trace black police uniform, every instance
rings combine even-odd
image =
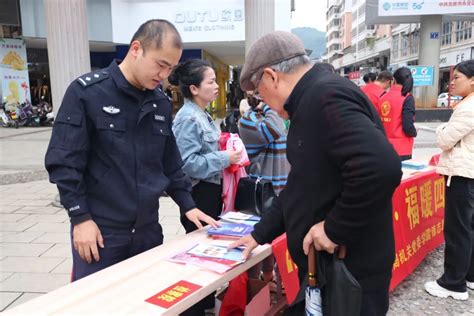
[[[51,182],[57,184],[62,204],[68,212],[72,225],[91,219],[97,224],[104,238],[105,248],[100,250],[100,261],[87,264],[73,248],[73,279],[78,279],[161,244],[163,240],[162,229],[158,222],[159,196],[165,191],[179,204],[182,215],[196,206],[191,196],[191,183],[181,169],[183,163],[172,131],[171,104],[167,96],[160,90],[140,90],[132,86],[123,75],[117,64],[114,60],[108,68],[81,76],[68,87],[55,122],[45,161]]]

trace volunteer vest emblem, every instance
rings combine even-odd
[[[386,101],[382,103],[381,108],[381,112],[382,116],[388,116],[390,113],[391,105],[390,107],[390,102]]]
[[[108,106],[105,106],[101,109],[105,112],[109,114],[114,114],[112,115],[120,113],[120,109],[115,107],[112,105]]]

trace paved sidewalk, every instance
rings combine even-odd
[[[0,186],[2,197],[0,201],[0,211],[1,215],[0,230],[0,311],[17,305],[69,283],[72,262],[69,233],[70,226],[66,211],[52,206],[51,203],[57,193],[56,187],[45,180],[26,183],[14,184]],[[163,227],[165,242],[185,233],[179,222],[179,210],[175,203],[169,198],[161,198],[160,203],[160,221]]]

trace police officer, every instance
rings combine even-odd
[[[151,20],[141,25],[133,37],[128,53],[120,66],[114,60],[108,68],[81,76],[68,87],[56,119],[45,160],[51,183],[57,183],[62,205],[67,209],[71,223],[71,234],[73,249],[73,271],[72,280],[76,280],[159,245],[163,242],[162,228],[158,221],[159,197],[165,190],[179,206],[182,213],[200,228],[202,221],[216,227],[217,223],[213,219],[197,209],[191,195],[191,184],[181,169],[183,164],[171,128],[171,102],[157,86],[168,77],[172,69],[179,61],[182,51],[182,42],[179,34],[172,24],[164,20]]]

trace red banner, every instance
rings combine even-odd
[[[293,261],[288,251],[286,235],[285,233],[277,238],[272,242],[272,250],[275,257],[282,280],[283,285],[284,283],[287,301],[290,305],[294,300],[299,290],[299,286],[298,269],[296,265]]]
[[[444,221],[445,193],[445,186],[444,177],[437,175],[434,170],[427,172],[423,172],[404,180],[396,190],[393,196],[393,217],[395,240],[395,261],[393,267],[393,273],[390,288],[392,290],[417,267],[427,254],[440,245],[444,239],[443,235]]]
[[[172,306],[185,298],[189,296],[194,292],[203,286],[198,285],[182,280],[156,294],[149,298],[144,301],[164,308],[168,308]]]
[[[443,233],[444,223],[445,189],[444,177],[436,174],[434,170],[426,172],[421,172],[404,180],[396,190],[392,198],[393,208],[393,220],[395,240],[395,251],[396,255],[393,267],[393,273],[390,288],[392,290],[417,267],[427,254],[440,245],[444,240]],[[286,233],[272,242],[272,249],[285,287],[288,303],[291,304],[299,291],[299,283],[297,267],[292,260],[287,247]]]

